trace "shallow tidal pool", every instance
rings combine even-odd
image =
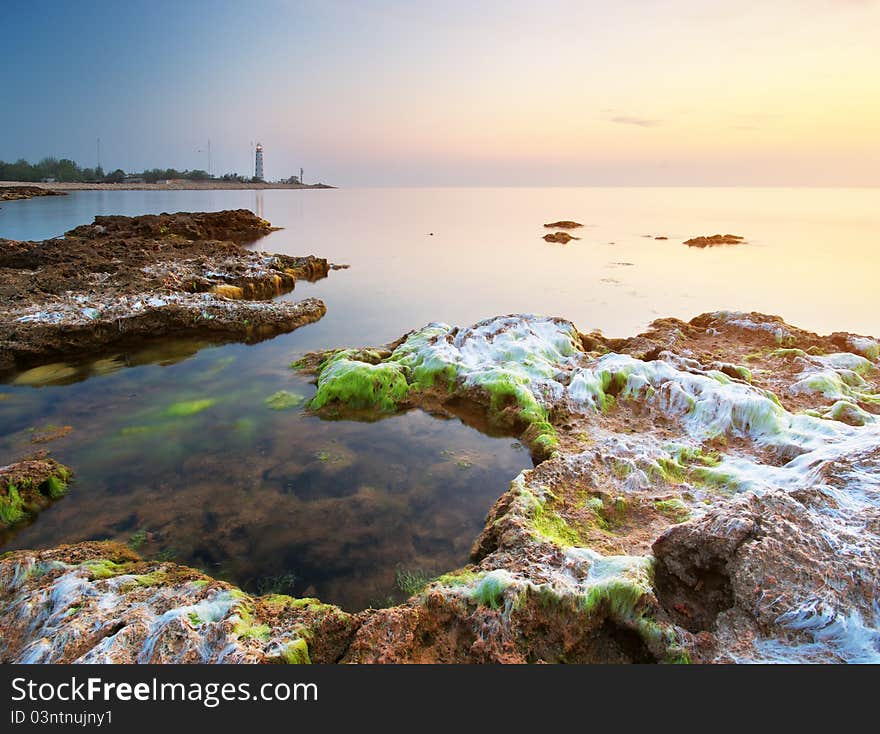
[[[13,529],[4,539],[4,549],[47,546],[87,539],[115,539],[129,544],[147,557],[160,557],[192,565],[255,592],[316,596],[350,610],[400,601],[412,584],[466,563],[487,511],[519,471],[532,465],[527,450],[508,437],[491,437],[459,422],[413,411],[370,423],[322,420],[306,412],[306,404],[316,388],[284,363],[246,370],[250,348],[238,344],[205,349],[184,361],[187,344],[170,342],[164,351],[158,346],[77,366],[59,365],[20,376],[19,382],[46,379],[57,384],[88,375],[88,379],[66,384],[0,386],[0,451],[4,457],[49,447],[54,457],[76,469],[70,494],[40,515],[29,527]]]

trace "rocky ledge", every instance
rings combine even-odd
[[[75,356],[129,340],[183,333],[255,341],[316,321],[326,312],[323,302],[312,298],[297,302],[267,300],[292,289],[298,279],[314,280],[325,277],[332,266],[325,259],[264,253],[243,247],[273,230],[270,224],[246,210],[205,213],[183,213],[126,217],[120,216],[96,217],[93,224],[75,228],[62,237],[39,242],[0,240],[0,372]]]
[[[309,408],[322,415],[373,420],[416,407],[518,436],[531,447],[537,466],[519,474],[491,510],[471,552],[471,563],[431,581],[402,605],[350,615],[312,600],[254,598],[178,565],[138,561],[130,552],[93,544],[7,554],[0,563],[0,656],[7,661],[113,660],[172,661],[503,662],[583,662],[878,661],[880,657],[880,342],[846,332],[821,336],[789,326],[776,316],[718,312],[685,322],[665,318],[639,337],[620,339],[581,333],[568,320],[530,316],[502,316],[466,328],[434,323],[380,349],[352,349],[312,355],[294,366],[315,372],[318,390]]]
[[[65,196],[65,192],[53,190],[38,186],[25,186],[17,185],[15,186],[0,186],[0,201],[12,201],[37,197],[48,196]]]
[[[134,552],[121,544],[88,542],[40,552],[11,552],[0,558],[0,585],[3,594],[0,610],[0,662],[54,663],[65,662],[114,663],[180,662],[247,663],[277,662],[282,663],[335,662],[341,658],[357,625],[356,618],[314,599],[296,599],[280,595],[254,597],[192,569],[170,563],[142,561]]]

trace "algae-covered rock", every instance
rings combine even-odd
[[[537,455],[549,455],[556,448],[556,432],[549,420],[549,407],[562,389],[554,377],[581,348],[579,336],[573,325],[561,319],[526,316],[511,316],[487,320],[467,329],[436,323],[410,334],[390,352],[347,350],[331,354],[318,365],[318,392],[309,406],[316,410],[370,409],[385,413],[415,405],[436,404],[447,405],[463,399],[485,406],[491,422],[522,437]]]
[[[475,566],[464,584],[447,575],[417,594],[405,606],[377,612],[362,626],[347,656],[354,661],[496,661],[618,659],[670,661],[789,660],[876,660],[877,620],[875,610],[880,548],[878,457],[880,453],[880,371],[871,359],[871,339],[813,335],[767,315],[717,312],[686,322],[659,319],[647,333],[626,341],[581,334],[567,321],[529,316],[502,317],[465,328],[434,323],[395,342],[387,356],[362,356],[370,369],[386,365],[407,382],[390,406],[456,409],[464,401],[481,407],[489,421],[520,434],[543,463],[519,476],[491,510],[470,557]],[[533,597],[560,608],[603,643],[587,650],[561,619],[538,615],[542,630],[567,642],[549,648],[518,634],[517,618]],[[536,436],[552,442],[552,451],[535,451]],[[317,368],[327,388],[334,377]]]
[[[142,560],[131,550],[116,543],[84,543],[43,551],[19,551],[6,554],[0,560],[0,658],[5,662],[34,663],[82,662],[91,663],[246,663],[277,662],[284,663],[334,662],[343,654],[358,625],[358,619],[314,600],[279,596],[254,597],[198,571],[172,563]]]
[[[39,456],[0,467],[0,531],[5,530],[19,523],[32,518],[52,503],[65,495],[70,477],[70,470],[61,464],[44,456]]]
[[[408,385],[400,365],[396,363],[370,363],[351,358],[351,352],[340,352],[330,358],[322,368],[319,376],[317,393],[310,403],[311,407],[317,410],[333,403],[338,403],[353,409],[373,409],[384,412],[392,411],[405,402],[408,390]]]
[[[248,596],[189,569],[96,550],[90,543],[41,553],[21,552],[5,559],[0,621],[9,660],[188,660],[394,662],[652,662],[817,661],[877,662],[877,590],[880,586],[880,375],[867,337],[814,335],[767,314],[716,312],[686,322],[663,318],[631,340],[581,334],[569,321],[527,315],[498,317],[467,327],[431,323],[383,349],[344,350],[308,356],[297,365],[317,373],[318,392],[310,407],[320,415],[374,419],[417,407],[518,436],[532,448],[536,466],[519,474],[489,511],[467,566],[435,577],[411,569],[398,572],[398,583],[411,597],[403,604],[350,616],[314,600]],[[95,641],[77,613],[80,602],[60,603],[70,591],[99,620],[123,620],[123,629]],[[333,472],[350,458],[329,444],[303,460]],[[31,628],[21,620],[24,609],[42,609]]]

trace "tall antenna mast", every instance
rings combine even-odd
[[[97,168],[101,169],[101,158],[100,141],[100,137],[97,137],[96,143],[97,161]]]
[[[212,155],[211,142],[208,138],[208,170],[209,176],[212,176]]]

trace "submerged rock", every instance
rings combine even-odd
[[[709,236],[702,236],[689,239],[684,242],[687,246],[701,248],[720,246],[744,244],[745,240],[743,237],[731,234],[717,234]],[[659,239],[666,239],[664,238],[656,238]]]
[[[320,319],[325,311],[323,303],[313,298],[298,303],[265,301],[293,289],[298,279],[315,280],[326,276],[331,266],[324,258],[277,255],[245,249],[240,243],[250,242],[272,231],[271,225],[247,210],[217,212],[165,214],[136,217],[96,217],[94,224],[77,227],[61,238],[37,242],[0,241],[0,372],[67,358],[120,343],[159,336],[182,334],[257,341]]]
[[[265,403],[270,409],[278,411],[285,410],[298,407],[304,403],[306,399],[305,396],[285,390],[280,390],[265,399]]]

